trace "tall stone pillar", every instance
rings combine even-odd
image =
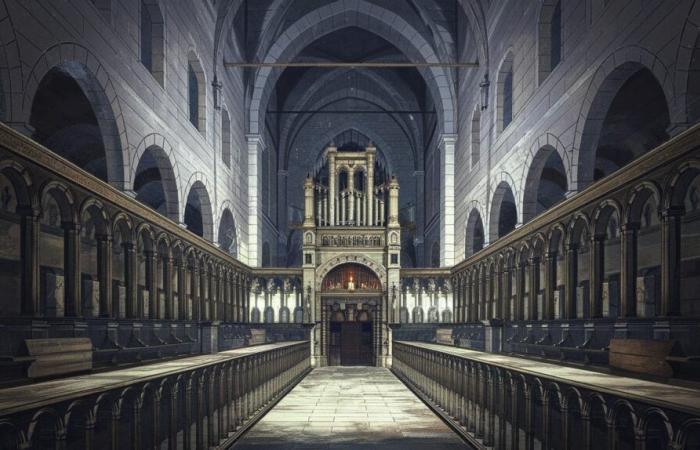
[[[589,318],[597,318],[602,317],[602,286],[604,275],[604,262],[605,252],[604,248],[606,236],[597,234],[592,236],[591,242],[590,261],[590,287]]]
[[[314,226],[314,183],[312,178],[308,176],[305,181],[304,186],[305,207],[304,210],[304,221],[303,226]]]
[[[680,314],[680,287],[681,281],[680,277],[681,253],[681,222],[684,211],[680,208],[672,208],[664,211],[662,217],[662,247],[661,278],[661,316],[671,316]]]
[[[528,320],[538,320],[538,298],[540,287],[540,260],[537,256],[530,259],[530,291],[528,297]]]
[[[330,226],[336,226],[336,204],[338,201],[337,197],[338,193],[336,175],[335,159],[337,152],[337,148],[332,145],[327,148],[329,177],[329,204],[330,222]]]
[[[546,260],[545,275],[544,283],[545,283],[544,299],[543,304],[543,320],[552,320],[554,317],[554,292],[556,288],[556,281],[557,256],[556,252],[547,252],[545,256]]]
[[[21,215],[21,228],[20,237],[22,273],[22,300],[21,311],[22,315],[33,316],[37,315],[40,309],[39,304],[40,269],[39,264],[39,216],[30,208],[25,208],[25,211],[18,211]]]
[[[126,317],[131,318],[139,318],[139,310],[137,294],[137,280],[136,276],[137,266],[137,257],[134,244],[131,242],[124,242],[123,244],[125,263],[125,271],[124,275],[126,287]]]
[[[346,221],[349,223],[354,223],[355,218],[354,216],[355,210],[355,206],[354,202],[355,198],[354,179],[354,174],[351,169],[348,173],[348,186],[347,190],[348,194],[347,205],[347,214]]]
[[[182,259],[175,261],[176,268],[178,281],[177,285],[178,297],[178,303],[177,314],[176,319],[183,320],[187,319],[187,304],[186,281],[186,270],[185,261]]]
[[[163,276],[163,280],[165,295],[165,319],[172,320],[176,318],[176,313],[174,309],[173,283],[174,273],[174,259],[168,255],[164,258],[165,268]]]
[[[261,266],[262,227],[263,223],[262,204],[262,189],[261,182],[262,172],[261,156],[264,150],[265,146],[261,135],[247,135],[248,151],[248,259],[248,264],[252,266]]]
[[[64,235],[64,260],[65,282],[65,315],[72,317],[80,317],[82,312],[81,303],[81,281],[80,260],[79,225],[72,223],[63,223]]]
[[[440,137],[439,150],[441,167],[440,194],[440,239],[441,247],[440,251],[442,267],[450,267],[454,265],[455,261],[455,252],[454,248],[455,238],[454,225],[455,227],[455,184],[454,157],[457,135],[444,135]]]
[[[578,244],[574,243],[568,243],[566,250],[566,288],[564,314],[564,318],[568,319],[572,319],[576,318],[576,299],[577,291],[576,286],[578,267]]]
[[[636,285],[638,225],[636,224],[627,224],[622,227],[621,238],[621,262],[622,264],[620,278],[621,278],[620,289],[620,309],[619,313],[620,317],[632,317],[636,316]]]
[[[157,255],[155,251],[145,251],[146,263],[146,286],[149,293],[149,311],[145,311],[148,315],[147,317],[152,320],[159,318],[159,307],[156,270],[157,266]]]
[[[98,261],[98,276],[100,284],[100,301],[99,316],[104,317],[109,317],[112,313],[112,239],[108,234],[103,236],[98,236],[98,253],[97,257]]]
[[[366,149],[367,155],[367,172],[365,192],[366,193],[365,208],[365,221],[367,226],[374,226],[375,224],[373,220],[374,180],[374,166],[376,155],[376,148],[370,144]]]

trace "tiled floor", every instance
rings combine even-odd
[[[233,448],[237,450],[326,449],[438,449],[445,450],[470,448],[387,369],[370,367],[328,367],[314,370],[240,440]]]

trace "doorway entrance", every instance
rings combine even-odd
[[[330,344],[329,365],[356,366],[370,366],[374,365],[374,360],[372,340],[372,333],[373,329],[372,322],[334,322],[330,322]]]

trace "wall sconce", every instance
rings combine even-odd
[[[479,84],[480,88],[481,110],[485,110],[488,108],[489,92],[490,83],[489,81],[488,74],[484,74],[484,80]]]

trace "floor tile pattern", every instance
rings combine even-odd
[[[329,449],[441,449],[448,450],[470,448],[387,369],[372,367],[325,367],[314,370],[281,401],[234,446],[234,450]]]

